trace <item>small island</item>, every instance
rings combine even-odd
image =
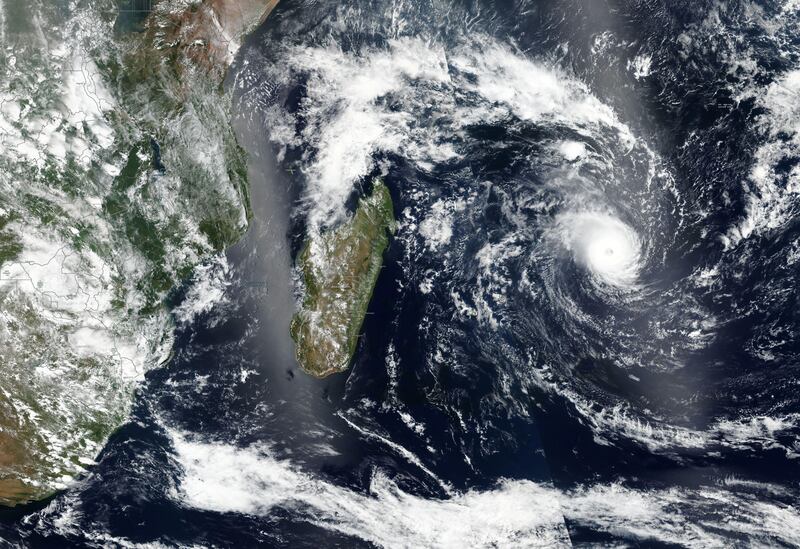
[[[354,354],[370,300],[383,263],[383,256],[395,227],[393,204],[388,188],[381,181],[375,180],[370,195],[361,198],[352,217],[340,226],[306,242],[297,260],[303,279],[305,293],[301,308],[292,321],[290,331],[296,346],[296,356],[301,367],[311,375],[321,378],[347,369]]]

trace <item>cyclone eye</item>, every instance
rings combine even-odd
[[[559,237],[565,247],[572,253],[575,260],[585,268],[595,281],[605,285],[611,285],[619,287],[634,287],[641,264],[641,244],[638,234],[628,225],[610,214],[598,212],[563,213],[557,224]]]

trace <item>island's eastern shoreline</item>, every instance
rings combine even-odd
[[[394,231],[395,221],[392,198],[386,185],[379,180],[374,180],[370,194],[360,199],[353,216],[335,228],[316,236],[309,236],[298,258],[298,265],[303,277],[304,287],[304,298],[301,308],[292,321],[291,333],[296,345],[296,354],[299,365],[309,374],[321,378],[347,369],[356,350],[359,335],[383,262],[383,256],[389,244],[389,235]]]

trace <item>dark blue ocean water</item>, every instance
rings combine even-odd
[[[578,502],[581,488],[619,483],[644,498],[673,489],[679,494],[665,509],[734,543],[754,540],[752,531],[733,532],[726,518],[692,502],[703,489],[733,478],[752,483],[742,492],[729,488],[743,510],[762,501],[786,510],[796,506],[799,487],[797,267],[789,259],[800,234],[790,187],[800,160],[792,154],[792,132],[769,109],[770,86],[800,63],[796,11],[783,12],[781,2],[595,1],[422,2],[411,5],[376,0],[343,6],[333,2],[283,2],[243,47],[229,79],[241,142],[251,155],[253,227],[229,253],[229,304],[178,327],[173,359],[165,368],[151,371],[137,396],[131,421],[113,435],[97,464],[75,488],[41,504],[3,512],[0,535],[11,543],[35,547],[114,546],[122,541],[207,546],[369,547],[375,538],[321,526],[313,509],[280,506],[251,513],[198,509],[179,494],[186,464],[174,453],[172,432],[244,449],[266,443],[275,456],[331,485],[366,494],[377,470],[417,498],[445,500],[456,493],[493,490],[499,479],[540,482]],[[329,128],[306,109],[315,99],[316,76],[370,67],[364,60],[406,37],[422,37],[444,52],[452,82],[431,84],[418,75],[377,99],[383,113],[410,113],[409,143],[434,138],[458,153],[423,165],[410,145],[375,147],[363,183],[379,175],[390,188],[401,227],[388,249],[351,371],[316,381],[295,364],[287,327],[295,306],[291,262],[305,238],[312,170],[323,145],[306,136],[282,147],[274,137],[276,111],[291,119],[297,137],[310,127]],[[480,94],[480,76],[456,60],[471,55],[476,67],[494,42],[585,87],[578,92],[609,108],[637,139],[631,146],[612,127],[583,125],[572,110],[533,120],[511,109],[505,117],[455,124],[448,116],[499,104]],[[585,266],[552,241],[560,214],[597,207],[615,213],[642,241],[635,289],[598,287]],[[627,531],[622,518],[583,504],[563,513],[572,543],[676,547],[696,540],[687,530],[660,535]],[[452,211],[451,237],[434,252],[416,230],[436,202],[453,203],[465,203]],[[731,245],[723,239],[748,216],[754,199],[775,222]],[[599,159],[574,169],[551,149],[565,140],[580,142]],[[769,191],[749,176],[766,150],[785,150],[768,158],[775,188]],[[294,65],[285,56],[305,46],[317,52],[308,65]],[[313,58],[331,47],[342,66],[315,68]],[[637,78],[630,64],[637,56],[650,59],[649,74]],[[347,96],[328,104],[330,117],[347,110]],[[510,71],[498,84],[525,95]],[[424,435],[409,428],[398,409],[424,427]],[[479,259],[483,250],[497,250],[486,271]],[[455,99],[452,112],[436,104],[446,95]],[[191,281],[171,298],[179,305]],[[787,194],[778,207],[767,193]],[[790,544],[777,533],[773,544]],[[314,451],[322,443],[334,451]]]

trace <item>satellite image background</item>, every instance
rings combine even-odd
[[[800,258],[800,2],[793,0],[274,1],[270,0],[0,0],[0,541],[19,547],[800,547],[800,417],[798,315]]]

